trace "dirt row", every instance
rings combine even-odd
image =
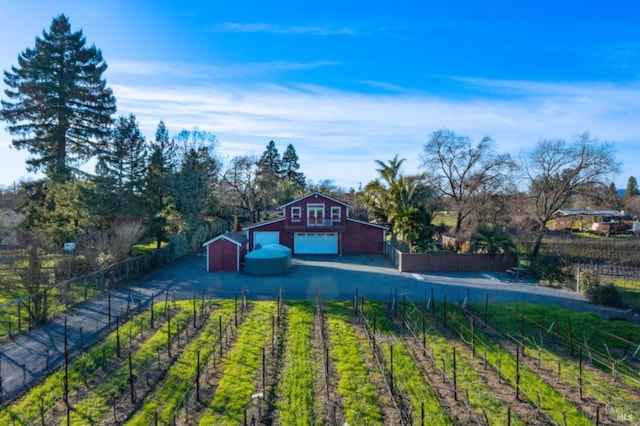
[[[113,401],[113,411],[99,419],[85,418],[89,424],[121,424],[133,415],[159,385],[169,369],[179,358],[190,339],[197,338],[212,317],[209,309],[206,315],[197,314],[195,328],[191,317],[177,335],[173,336],[172,351],[160,351],[152,366],[134,378],[132,398],[129,386],[121,386],[121,394],[108,396]],[[484,425],[488,423],[483,413],[471,408],[465,392],[454,393],[450,372],[444,373],[428,349],[423,348],[421,342],[404,327],[401,320],[389,312],[388,316],[396,326],[395,335],[378,333],[375,338],[381,342],[389,338],[388,344],[400,342],[406,346],[422,373],[423,378],[435,392],[455,423]],[[535,405],[516,398],[514,388],[503,380],[495,370],[486,364],[481,353],[473,354],[472,349],[450,328],[445,328],[435,320],[431,325],[454,347],[459,355],[481,378],[484,384],[505,407],[510,407],[512,417],[528,425],[544,425],[553,423]],[[246,416],[248,424],[279,425],[276,401],[280,399],[278,384],[286,367],[284,363],[286,349],[285,340],[288,324],[286,307],[274,328],[275,336],[271,336],[272,346],[264,349],[266,361],[264,375],[261,367],[252,380],[254,389],[265,389],[265,397],[256,404],[247,404]],[[315,418],[319,424],[344,424],[346,418],[338,386],[339,377],[334,364],[329,362],[328,378],[325,383],[325,355],[333,349],[330,339],[326,338],[326,347],[321,345],[324,336],[328,336],[328,326],[316,311],[312,335],[313,359],[317,374],[315,393]],[[166,326],[167,316],[156,319],[155,326],[134,337],[124,336],[120,357],[114,356],[96,371],[86,375],[81,383],[69,396],[70,409],[84,400],[110,373],[127,362],[128,357],[141,347],[153,333]],[[220,357],[218,353],[201,367],[199,399],[192,393],[185,396],[185,403],[173,419],[176,424],[196,424],[214,398],[217,387],[224,373]],[[379,369],[371,352],[363,325],[354,313],[349,322],[358,336],[362,360],[370,374],[370,379],[376,389],[385,424],[402,424],[383,371]],[[549,368],[538,367],[534,352],[520,358],[521,363],[566,397],[571,403],[587,415],[595,417],[596,402],[588,398],[579,399],[575,384],[567,383]],[[250,313],[249,307],[238,316],[237,328],[230,324],[230,332],[221,336],[224,356],[233,347],[238,336],[238,329]],[[60,403],[43,418],[45,424],[59,423],[66,413],[67,405]],[[601,424],[616,424],[602,409],[600,413]],[[500,341],[503,348],[515,355],[515,345]],[[610,380],[604,373],[600,372],[603,380]],[[596,369],[587,366],[595,375]],[[263,376],[266,381],[266,388],[262,384]]]

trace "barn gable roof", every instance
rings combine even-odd
[[[388,230],[390,228],[387,226],[381,225],[369,222],[359,220],[351,218],[346,218],[346,220],[352,222],[370,226],[379,228],[384,230]]]
[[[275,219],[263,222],[258,223],[245,227],[241,228],[247,232],[248,230],[260,227],[279,222],[283,221],[286,219],[284,217],[280,217]]]
[[[321,193],[315,191],[313,192],[300,198],[294,200],[279,207],[279,209],[283,209],[288,206],[292,204],[297,203],[305,199],[310,197],[315,196],[321,197],[342,205],[348,208],[352,207],[348,204],[344,202],[331,197]]]
[[[204,248],[205,247],[216,241],[223,239],[228,241],[239,246],[244,245],[247,241],[246,236],[242,234],[236,233],[227,232],[219,235],[216,237],[202,244]]]

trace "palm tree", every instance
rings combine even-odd
[[[469,249],[472,252],[484,252],[494,256],[504,257],[508,256],[515,251],[515,245],[509,233],[504,230],[500,224],[496,223],[480,223],[474,232],[470,240]]]
[[[430,245],[431,235],[431,215],[428,209],[429,203],[433,196],[433,191],[426,184],[425,175],[405,175],[401,173],[401,166],[405,159],[399,159],[397,155],[387,163],[379,160],[375,160],[380,167],[377,171],[380,177],[366,185],[364,189],[364,199],[365,203],[374,217],[383,222],[390,223],[392,239],[394,243],[398,238],[408,244],[411,248],[415,246],[425,247]]]

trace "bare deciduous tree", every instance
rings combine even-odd
[[[46,320],[47,312],[47,291],[53,283],[53,270],[44,266],[44,244],[42,240],[37,234],[28,232],[20,232],[17,237],[18,248],[14,250],[2,251],[2,257],[8,257],[0,262],[5,265],[0,272],[0,289],[5,297],[13,299],[23,298],[21,302],[27,310],[32,321],[38,323]]]
[[[261,191],[257,165],[257,158],[253,156],[239,156],[233,158],[223,175],[219,195],[224,204],[231,210],[230,214],[237,215],[240,211],[248,214],[253,222],[257,222],[260,218],[260,214],[265,208],[266,203],[265,198],[265,194]]]
[[[519,162],[524,180],[528,187],[528,191],[538,226],[535,242],[531,254],[532,266],[534,266],[539,253],[541,243],[546,231],[546,226],[553,213],[565,206],[572,197],[589,191],[596,185],[602,185],[612,176],[618,173],[620,169],[620,164],[615,158],[612,143],[603,143],[591,138],[590,133],[586,132],[577,136],[570,142],[563,139],[541,140],[534,148],[523,151]]]
[[[422,166],[426,171],[430,185],[439,190],[441,194],[452,202],[456,212],[456,223],[454,231],[455,236],[459,233],[463,222],[478,206],[473,200],[490,195],[501,193],[503,188],[515,166],[509,155],[497,153],[494,148],[495,143],[488,135],[475,145],[471,139],[465,136],[459,136],[448,130],[438,130],[432,134],[429,140],[423,147],[422,160]]]

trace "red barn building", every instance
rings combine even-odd
[[[206,249],[206,253],[207,263],[206,267],[207,271],[240,271],[241,266],[244,262],[244,257],[247,252],[247,240],[244,235],[235,233],[224,233],[202,244]]]
[[[382,254],[386,231],[386,227],[349,218],[350,205],[325,195],[315,192],[279,207],[284,215],[280,218],[246,227],[249,249],[252,250],[270,244],[279,244],[290,248],[294,254]]]

